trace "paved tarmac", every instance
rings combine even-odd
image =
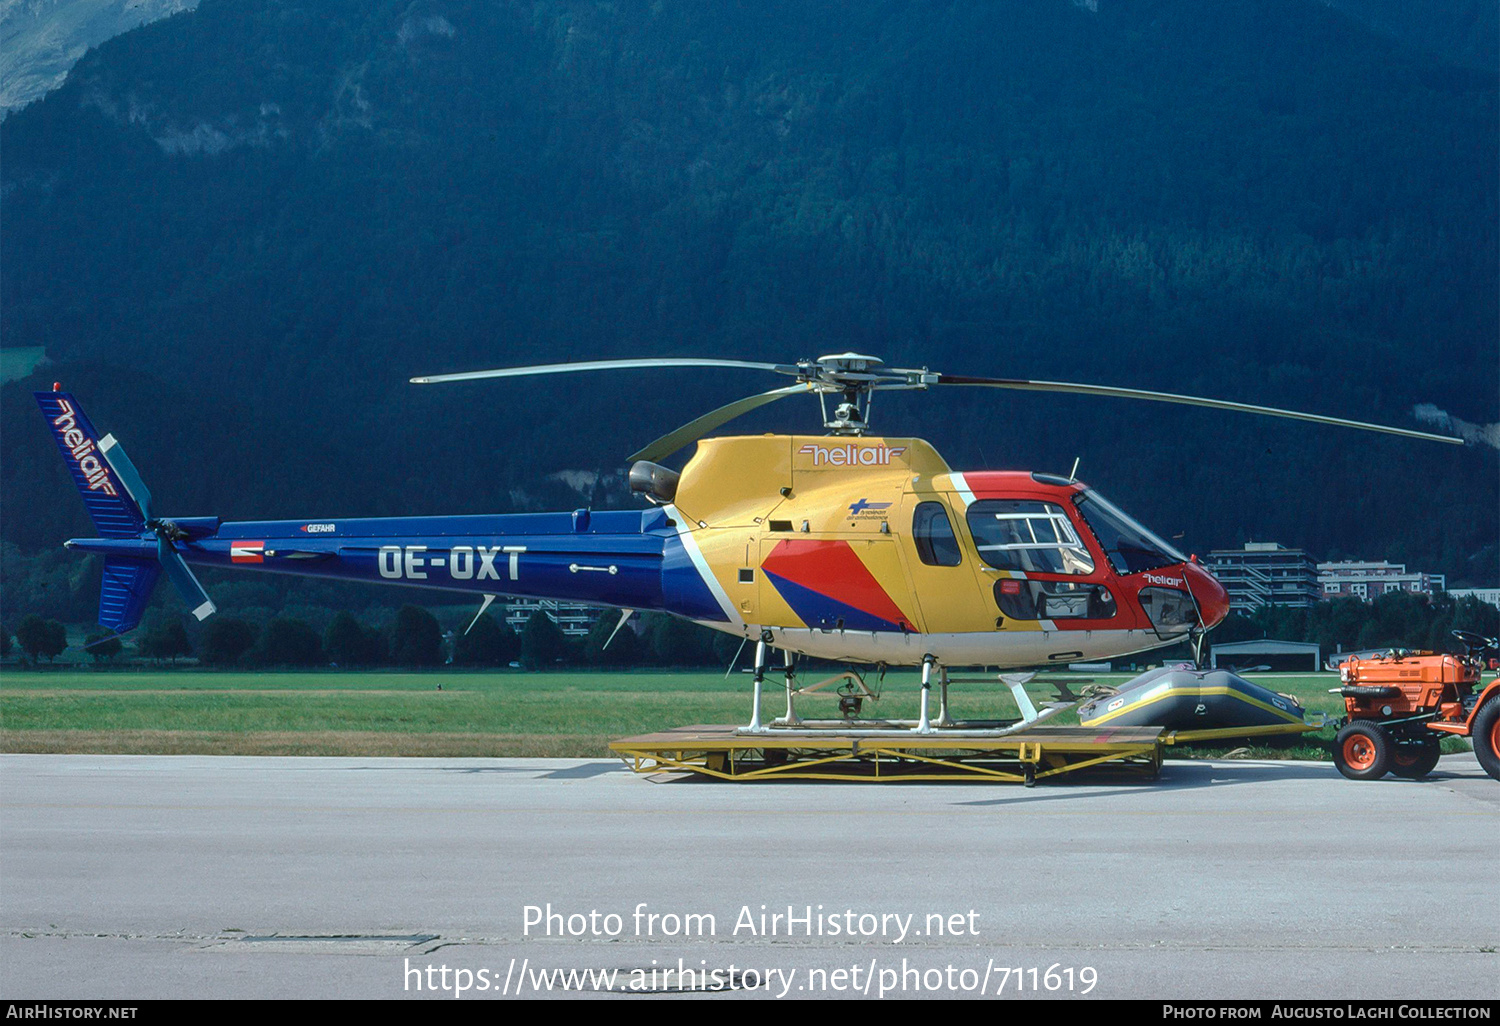
[[[709,989],[715,998],[893,996],[1216,998],[1500,998],[1500,789],[1469,755],[1446,757],[1428,782],[1350,783],[1327,764],[1284,762],[1169,762],[1160,783],[1009,785],[728,784],[637,777],[604,760],[163,757],[0,755],[0,996],[11,998],[306,997],[440,997],[479,1000],[562,991],[554,970],[616,970],[612,989]],[[566,918],[527,927],[527,906],[548,906]],[[582,977],[585,996],[625,1001]]]

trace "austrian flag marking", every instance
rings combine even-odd
[[[255,541],[236,541],[231,543],[230,553],[232,562],[237,564],[250,563],[264,563],[264,540]]]

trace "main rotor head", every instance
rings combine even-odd
[[[876,390],[920,390],[938,382],[939,377],[926,369],[886,368],[881,358],[846,351],[800,362],[795,367],[796,378],[818,394],[825,428],[834,435],[862,435],[868,430],[870,401]],[[830,417],[826,397],[832,394],[841,396]]]

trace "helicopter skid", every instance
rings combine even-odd
[[[750,723],[738,732],[749,736],[773,732],[784,735],[806,730],[815,733],[833,731],[852,736],[884,736],[897,733],[910,733],[923,736],[941,734],[951,736],[982,730],[977,736],[1001,736],[1036,725],[1076,705],[1077,701],[1044,703],[1039,711],[1024,690],[1024,686],[1035,674],[1001,674],[999,680],[1011,689],[1022,717],[1015,721],[985,720],[954,720],[949,711],[949,671],[929,654],[922,662],[920,714],[917,720],[877,718],[864,719],[857,716],[862,700],[880,698],[857,671],[849,669],[809,685],[799,685],[793,652],[783,650],[783,666],[786,712],[768,725],[761,720],[762,690],[769,668],[770,647],[764,635],[757,646]],[[806,720],[796,711],[796,699],[803,695],[838,698],[844,718]],[[932,685],[938,685],[939,701],[936,719],[930,714]],[[838,684],[838,693],[827,689]]]
[[[1112,658],[1173,645],[1187,638],[1187,632],[1163,635],[1152,629],[1097,629],[1085,631],[1052,629],[973,632],[930,632],[925,634],[779,627],[759,628],[751,626],[748,631],[760,630],[771,635],[770,646],[829,661],[893,667],[920,668],[925,655],[933,655],[940,664],[951,667],[992,667],[1009,670]],[[712,628],[723,630],[725,625],[709,621],[698,621]]]

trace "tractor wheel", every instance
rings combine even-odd
[[[1474,750],[1481,765],[1489,776],[1500,781],[1500,699],[1491,698],[1479,712],[1474,721],[1471,736]]]
[[[1392,745],[1385,731],[1379,724],[1366,721],[1355,721],[1344,728],[1336,735],[1334,746],[1334,761],[1340,772],[1349,779],[1360,780],[1373,780],[1383,777],[1390,766]]]
[[[1440,740],[1435,738],[1424,738],[1413,744],[1394,746],[1389,771],[1396,777],[1415,780],[1425,778],[1436,766],[1441,754]]]

